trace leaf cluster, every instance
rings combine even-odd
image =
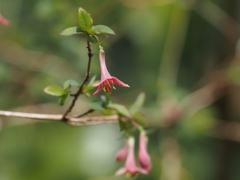
[[[47,94],[58,97],[58,102],[60,105],[64,105],[69,98],[70,96],[74,96],[74,90],[76,87],[79,88],[81,86],[80,83],[75,80],[71,79],[65,81],[62,87],[55,85],[50,85],[44,88],[44,92]],[[95,80],[96,76],[93,76],[89,83],[88,84],[84,84],[82,90],[84,95],[88,97],[92,96],[93,92],[92,91],[93,87],[94,89],[93,84],[97,83],[96,82]]]
[[[93,20],[91,16],[87,11],[80,7],[78,10],[78,22],[79,26],[76,26],[67,28],[60,33],[60,35],[64,36],[68,36],[76,34],[85,35],[87,35],[87,39],[91,42],[94,43],[98,43],[99,41],[97,36],[95,35],[102,34],[106,34],[115,35],[115,32],[109,27],[105,25],[93,25]]]

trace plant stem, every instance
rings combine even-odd
[[[69,107],[63,115],[62,118],[63,121],[68,121],[68,118],[66,118],[67,116],[72,110],[75,105],[77,99],[83,92],[83,87],[86,83],[88,80],[90,76],[90,71],[91,61],[94,54],[92,52],[91,45],[89,41],[87,41],[88,56],[89,60],[88,58],[88,63],[87,72],[85,77],[76,94],[73,94],[73,98],[72,102]]]
[[[89,110],[75,117],[78,118],[79,118],[91,113],[94,112],[94,109],[89,109]]]

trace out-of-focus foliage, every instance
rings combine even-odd
[[[240,176],[239,135],[234,133],[235,141],[225,140],[233,134],[222,130],[227,136],[219,136],[215,131],[220,122],[238,122],[240,117],[240,92],[237,86],[227,89],[228,94],[213,103],[211,99],[197,96],[192,106],[188,106],[190,93],[214,80],[223,78],[218,75],[220,71],[229,82],[239,86],[239,49],[238,45],[240,21],[240,2],[236,0],[120,0],[63,1],[55,0],[16,0],[12,1],[0,0],[0,11],[12,24],[8,26],[0,26],[0,109],[42,113],[63,113],[66,106],[60,107],[56,102],[56,97],[49,96],[43,93],[43,88],[52,83],[62,88],[63,83],[69,79],[76,79],[79,83],[85,76],[88,56],[84,36],[75,35],[67,37],[58,35],[63,29],[79,25],[76,14],[78,7],[82,7],[91,13],[95,24],[105,24],[115,31],[116,36],[109,36],[105,47],[107,63],[110,73],[129,84],[131,88],[119,88],[113,92],[113,100],[130,107],[140,92],[146,92],[146,101],[143,111],[148,121],[149,129],[149,149],[153,162],[153,171],[148,175],[136,176],[137,180],[215,180],[238,180]],[[79,127],[71,127],[63,123],[53,122],[51,123],[1,117],[0,148],[0,180],[75,180],[79,179],[94,180],[126,179],[122,177],[113,177],[114,172],[119,168],[119,164],[115,163],[115,154],[122,145],[122,138],[117,124],[104,124],[95,126]],[[80,114],[94,105],[88,104],[83,96],[77,103],[73,113]],[[91,75],[100,74],[97,54],[93,58]],[[93,100],[100,101],[95,96]],[[96,48],[93,53],[98,53]]]

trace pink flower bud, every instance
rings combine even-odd
[[[125,159],[128,153],[129,147],[127,142],[124,147],[120,150],[119,151],[116,156],[116,160],[119,161],[121,161]]]
[[[104,50],[100,50],[99,53],[100,64],[101,70],[101,82],[94,85],[92,85],[99,88],[92,94],[95,95],[101,91],[103,89],[105,92],[110,93],[112,92],[112,88],[115,89],[114,85],[112,84],[115,84],[126,87],[128,87],[130,86],[126,84],[121,81],[115,77],[111,76],[108,71],[106,65],[105,58],[105,54]]]
[[[128,139],[127,144],[128,148],[126,149],[128,150],[126,160],[124,165],[125,166],[121,168],[114,174],[118,176],[119,175],[126,173],[127,175],[132,177],[133,176],[137,173],[146,174],[148,173],[148,171],[144,169],[137,167],[135,162],[134,151],[134,145],[135,141],[132,137]]]
[[[149,153],[147,151],[147,144],[148,140],[146,135],[145,132],[143,132],[140,134],[139,141],[139,146],[138,159],[140,164],[142,168],[148,172],[150,172],[151,168],[151,159]]]
[[[2,24],[6,26],[10,24],[9,20],[5,19],[0,13],[0,24]]]

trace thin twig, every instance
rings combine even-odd
[[[95,111],[94,109],[89,109],[89,110],[77,116],[74,117],[79,118],[89,114]]]
[[[66,117],[67,121],[68,119],[67,123],[73,126],[89,125],[93,125],[102,123],[106,123],[117,122],[118,120],[118,115],[112,115],[110,116],[101,116],[83,117],[79,118],[71,117]],[[4,111],[0,110],[0,116],[5,117],[12,117],[23,118],[39,120],[47,120],[62,121],[62,115],[60,114],[46,114],[28,113],[18,112],[8,111]]]
[[[64,121],[68,121],[67,115],[71,112],[75,104],[77,99],[82,93],[83,87],[84,85],[88,80],[90,76],[90,70],[91,62],[93,55],[90,42],[88,40],[87,42],[88,56],[89,60],[88,58],[88,63],[87,72],[85,77],[77,92],[77,93],[72,95],[73,97],[72,103],[71,103],[69,107],[66,111],[62,116],[62,120]]]

